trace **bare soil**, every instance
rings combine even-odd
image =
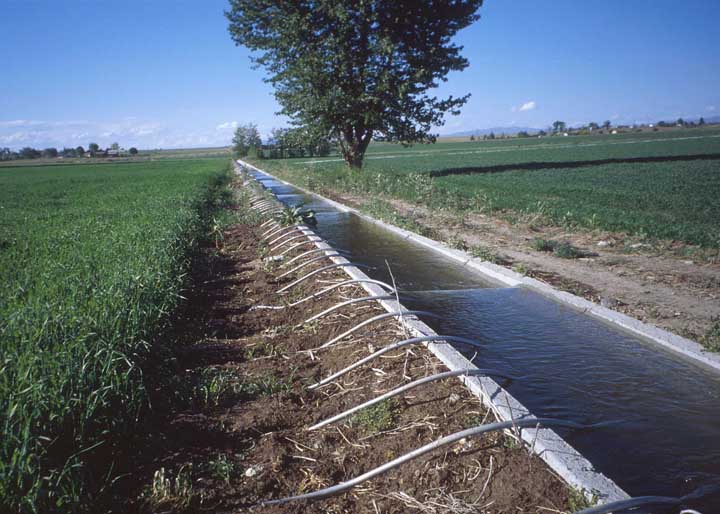
[[[497,434],[466,441],[431,453],[339,496],[310,503],[294,503],[273,507],[253,507],[260,501],[313,491],[354,477],[444,435],[494,419],[456,378],[414,389],[371,416],[350,418],[310,433],[305,427],[413,379],[446,370],[423,346],[396,351],[316,391],[307,390],[306,386],[384,345],[405,337],[396,321],[381,322],[328,350],[309,352],[342,331],[382,311],[379,306],[364,303],[345,308],[313,324],[298,326],[305,318],[344,299],[367,294],[356,286],[344,287],[299,307],[280,310],[257,309],[257,305],[282,305],[275,290],[295,277],[275,281],[278,272],[259,259],[258,233],[255,227],[237,225],[227,231],[221,252],[207,246],[195,267],[186,307],[175,324],[179,343],[174,353],[158,355],[158,369],[148,375],[155,410],[145,429],[133,442],[118,470],[124,475],[114,485],[115,512],[243,512],[247,510],[276,513],[347,512],[566,512],[572,505],[572,492],[543,462],[507,435]],[[292,290],[287,300],[296,300],[331,282],[345,279],[341,271],[330,270]],[[223,388],[207,379],[222,374],[247,387],[218,393]],[[321,266],[321,261],[302,272]]]
[[[561,290],[569,292],[654,325],[705,344],[709,347],[720,344],[709,336],[720,327],[720,250],[702,249],[674,241],[646,242],[623,234],[600,231],[570,230],[543,222],[542,217],[495,217],[482,214],[473,214],[462,217],[449,212],[431,211],[421,206],[390,198],[385,198],[401,215],[410,217],[445,241],[462,241],[467,247],[480,246],[496,256],[497,263],[545,282]],[[550,252],[535,251],[531,244],[536,238],[569,242],[585,256],[575,259],[561,258]],[[330,194],[335,199],[359,208],[369,201],[360,197],[343,194]]]

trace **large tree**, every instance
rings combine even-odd
[[[238,157],[245,157],[252,151],[250,150],[256,151],[262,144],[261,138],[255,124],[247,124],[245,125],[241,125],[236,128],[233,138],[233,150]]]
[[[308,128],[337,140],[347,163],[354,168],[361,167],[365,151],[373,136],[382,136],[386,140],[406,143],[435,141],[431,127],[442,125],[446,113],[457,114],[470,95],[438,99],[429,92],[452,71],[465,69],[469,63],[461,54],[462,47],[451,42],[457,32],[477,19],[482,0],[299,0],[291,2],[270,0],[230,0],[230,10],[226,12],[231,36],[236,43],[255,51],[254,61],[268,71],[268,80],[275,88],[275,95],[282,108],[280,113],[289,117],[294,125]]]
[[[554,122],[553,121],[552,127],[554,132],[556,133],[563,132],[566,130],[566,126],[567,126],[565,122],[559,120]]]

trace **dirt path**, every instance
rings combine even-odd
[[[447,212],[435,211],[394,199],[385,198],[395,211],[432,231],[433,237],[470,251],[476,250],[484,258],[494,258],[497,263],[546,282],[554,286],[704,344],[710,349],[720,352],[720,251],[709,251],[671,242],[651,245],[622,235],[598,231],[574,231],[543,224],[539,217],[507,220],[476,214],[461,217]],[[534,250],[533,243],[536,239],[569,242],[586,256],[571,259],[558,257],[554,253]],[[330,193],[333,199],[360,208],[369,203],[368,199],[350,195]]]
[[[379,323],[330,350],[306,353],[357,322],[380,312],[380,307],[367,304],[345,309],[316,323],[298,326],[304,318],[344,299],[367,294],[356,286],[339,289],[298,309],[252,309],[258,305],[279,305],[277,271],[259,259],[256,228],[239,225],[226,232],[223,251],[205,247],[203,260],[194,267],[194,287],[176,327],[182,344],[174,355],[158,355],[158,373],[153,377],[155,416],[136,440],[119,470],[126,473],[115,485],[116,512],[243,512],[260,500],[313,491],[356,476],[439,437],[494,418],[455,378],[415,390],[315,432],[305,430],[312,424],[399,385],[445,369],[424,347],[394,351],[315,392],[304,387],[390,342],[405,338],[396,322]],[[564,512],[582,505],[579,497],[551,473],[544,463],[506,435],[497,434],[461,442],[428,455],[339,496],[320,501],[256,509],[260,512],[383,512],[467,512],[470,508],[484,512]],[[294,300],[319,289],[309,281],[290,294]],[[321,274],[320,285],[345,278],[334,269]]]

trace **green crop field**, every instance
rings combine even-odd
[[[110,467],[114,436],[132,430],[145,399],[138,361],[164,327],[176,305],[193,249],[207,231],[207,221],[220,201],[227,178],[227,159],[191,160],[53,167],[0,168],[0,427],[0,512],[27,512],[44,511],[73,512],[113,475]]]
[[[514,139],[473,142],[458,142],[418,145],[408,148],[387,144],[373,144],[368,152],[363,170],[357,173],[349,173],[337,158],[314,159],[260,160],[256,164],[293,182],[313,188],[355,193],[360,195],[381,194],[423,204],[433,208],[501,214],[540,214],[549,222],[567,226],[616,231],[653,238],[678,240],[708,247],[720,247],[720,131],[716,128],[651,133]]]

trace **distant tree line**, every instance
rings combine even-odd
[[[621,124],[614,126],[611,121],[607,120],[600,124],[596,122],[589,122],[588,124],[575,127],[569,127],[566,122],[559,120],[555,121],[547,130],[540,130],[531,133],[524,130],[511,135],[501,134],[497,135],[491,132],[482,136],[483,140],[505,139],[514,137],[521,138],[553,136],[567,136],[598,134],[606,134],[650,131],[657,131],[661,128],[666,128],[681,127],[685,128],[702,127],[708,124],[704,118],[700,117],[697,121],[689,121],[679,118],[675,121],[660,121],[654,124],[637,124],[627,125]],[[475,141],[480,138],[474,134],[470,136],[470,141]]]
[[[99,158],[106,157],[113,157],[127,154],[132,155],[138,155],[138,148],[132,147],[126,151],[120,147],[118,143],[113,143],[110,147],[103,149],[96,143],[90,143],[87,150],[82,146],[71,148],[66,147],[61,150],[51,147],[40,150],[32,147],[24,147],[19,150],[12,150],[9,148],[0,148],[0,161],[43,158],[47,159],[60,158],[95,157]]]
[[[241,157],[249,156],[267,159],[276,159],[312,156],[326,156],[330,154],[333,146],[329,137],[307,127],[281,128],[273,129],[267,142],[263,144],[261,137],[255,124],[247,124],[236,127],[233,139],[233,150],[236,156]]]

